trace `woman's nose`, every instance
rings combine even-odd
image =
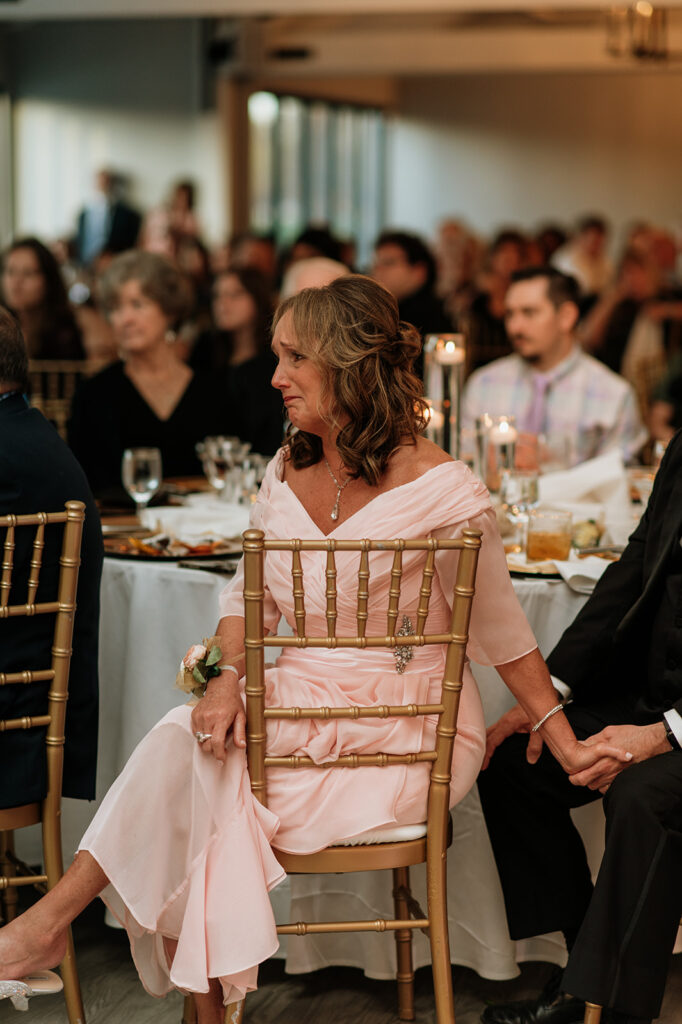
[[[274,388],[280,389],[286,385],[285,376],[282,371],[280,363],[276,369],[272,376],[271,383]]]

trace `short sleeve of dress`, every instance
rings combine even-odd
[[[535,649],[538,645],[516,596],[508,570],[504,551],[493,511],[489,509],[453,526],[433,530],[433,536],[441,539],[450,538],[457,539],[465,528],[473,528],[482,530],[482,542],[479,557],[470,625],[470,634],[467,652],[471,660],[482,665],[501,665],[519,658]],[[450,604],[455,582],[457,559],[452,557],[453,552],[441,551],[436,554],[436,569],[444,595]]]
[[[239,563],[234,577],[225,587],[219,595],[219,617],[233,616],[244,617],[243,599],[244,575],[243,557]],[[255,502],[250,513],[249,528],[262,529],[263,510],[269,501],[273,481],[281,471],[282,450],[280,450],[269,463]],[[282,615],[266,585],[264,603],[264,625],[269,632],[276,633]]]

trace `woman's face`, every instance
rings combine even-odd
[[[322,375],[311,359],[300,351],[291,323],[291,316],[288,312],[280,319],[275,330],[272,345],[273,350],[278,360],[278,365],[272,379],[272,385],[280,391],[291,423],[302,430],[320,436],[328,432],[329,426],[324,417],[325,409],[322,398],[323,388]]]
[[[20,247],[10,252],[5,259],[2,276],[2,288],[5,304],[18,313],[32,310],[39,307],[43,301],[45,293],[45,281],[39,264],[38,257],[32,249]]]
[[[235,331],[254,326],[257,314],[256,304],[253,298],[235,274],[224,274],[219,277],[215,283],[213,291],[213,312],[215,323],[219,329],[227,331]]]
[[[170,319],[163,311],[157,302],[143,294],[139,281],[131,280],[121,285],[118,291],[116,302],[110,314],[110,319],[116,342],[122,354],[142,354],[164,344],[166,333],[170,326]]]

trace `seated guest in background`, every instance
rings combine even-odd
[[[515,939],[562,930],[570,953],[566,974],[556,971],[537,1001],[488,1007],[482,1018],[486,1024],[564,1024],[583,1021],[582,999],[612,1008],[603,1024],[645,1024],[659,1015],[669,961],[682,911],[682,669],[680,634],[682,598],[682,433],[678,432],[664,456],[647,509],[620,560],[610,565],[588,601],[549,656],[547,663],[556,686],[573,691],[565,713],[576,734],[588,744],[607,741],[631,753],[631,763],[565,776],[535,736],[527,743],[531,721],[518,704],[488,730],[486,767],[479,778],[479,790],[504,892],[510,935]],[[606,849],[594,889],[583,846],[569,810],[599,799],[603,793],[606,818]]]
[[[418,236],[400,231],[385,231],[376,240],[371,276],[391,292],[398,302],[400,319],[416,327],[423,339],[430,333],[452,332],[455,328],[435,290],[437,271],[435,260],[427,246]],[[421,354],[414,367],[419,376],[422,372],[423,360]]]
[[[189,365],[198,372],[209,373],[219,382],[223,402],[230,405],[235,423],[235,431],[242,441],[250,443],[254,452],[273,454],[281,446],[283,433],[283,409],[281,399],[270,383],[276,364],[270,348],[270,328],[273,312],[268,279],[256,269],[235,267],[218,276],[214,284],[212,307],[215,328],[201,335],[190,356]]]
[[[616,279],[612,287],[606,289],[579,326],[577,333],[582,346],[615,372],[621,373],[623,357],[634,322],[644,305],[658,296],[661,288],[660,276],[654,263],[646,254],[635,249],[625,251],[620,263]]]
[[[574,464],[618,447],[626,460],[633,459],[648,438],[641,422],[633,389],[628,383],[581,350],[573,334],[578,317],[578,290],[575,280],[551,268],[529,268],[514,275],[506,297],[506,326],[515,352],[474,372],[465,385],[463,404],[463,425],[473,428],[475,418],[486,413],[493,415],[514,415],[520,432],[535,437],[542,434],[549,438],[568,437],[574,441],[567,461]]]
[[[122,176],[106,169],[97,172],[95,183],[95,195],[91,202],[79,213],[76,237],[76,251],[78,260],[85,266],[90,266],[97,258],[101,252],[120,253],[134,246],[137,242],[142,222],[141,214],[122,199],[123,181]]]
[[[0,300],[16,317],[23,333],[30,358],[47,360],[84,359],[85,355],[79,328],[69,302],[66,289],[57,261],[51,252],[38,239],[27,237],[14,242],[3,256]]]
[[[555,251],[551,259],[552,266],[564,273],[576,278],[581,292],[581,308],[584,312],[608,286],[613,278],[613,267],[607,255],[608,225],[605,219],[599,216],[591,215],[583,218],[579,221],[575,235],[563,246]]]
[[[670,363],[666,374],[654,393],[649,420],[649,429],[653,438],[667,443],[682,425],[682,353],[678,353]]]
[[[141,445],[161,449],[165,477],[199,475],[202,469],[194,445],[208,435],[238,433],[235,412],[211,375],[197,375],[181,359],[175,348],[176,329],[188,311],[192,295],[186,281],[173,265],[157,254],[133,251],[116,256],[101,282],[101,300],[109,313],[121,360],[82,383],[74,398],[68,436],[70,446],[83,467],[94,492],[98,497],[121,499],[123,493],[120,483],[123,450]]]
[[[340,277],[350,274],[349,268],[343,263],[323,257],[312,257],[308,259],[299,260],[290,265],[284,276],[280,293],[280,299],[284,300],[308,287],[323,287]]]
[[[342,251],[342,244],[326,226],[314,226],[310,225],[294,240],[288,255],[288,263],[292,264],[299,260],[322,256],[332,260],[341,261]]]
[[[0,515],[63,511],[67,500],[80,500],[86,504],[77,597],[67,711],[63,795],[94,800],[98,721],[98,652],[99,588],[103,554],[99,517],[85,475],[59,435],[38,410],[29,407],[22,394],[27,389],[28,363],[24,342],[15,319],[0,306]],[[42,800],[46,794],[45,739],[39,730],[2,732],[0,736],[0,808]],[[0,618],[0,673],[29,669],[50,667],[53,619],[45,615],[32,618]],[[46,712],[46,686],[15,684],[0,687],[0,718],[40,715]],[[17,529],[12,592],[18,600],[25,601],[32,549],[33,529]],[[61,545],[49,529],[43,551],[39,593],[45,601],[56,595]]]
[[[212,266],[214,273],[218,274],[231,267],[249,267],[260,271],[266,278],[273,294],[277,275],[277,252],[274,235],[262,235],[246,232],[232,237],[222,253],[216,250],[212,256]],[[219,256],[225,259],[224,263],[220,262]]]
[[[478,278],[478,292],[472,299],[465,321],[467,341],[467,360],[469,372],[509,353],[511,348],[504,321],[506,295],[512,275],[525,265],[526,241],[518,231],[506,230],[499,233],[493,241],[486,260],[485,268]]]

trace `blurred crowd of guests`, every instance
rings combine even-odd
[[[123,449],[142,444],[161,448],[166,477],[200,473],[195,443],[210,434],[236,435],[267,456],[279,447],[284,427],[280,399],[269,383],[275,366],[269,347],[269,325],[277,299],[357,269],[371,274],[395,295],[402,317],[425,334],[461,330],[467,337],[467,375],[511,353],[507,296],[513,277],[528,268],[551,266],[576,279],[580,316],[572,334],[583,350],[630,383],[651,438],[667,440],[682,423],[682,290],[678,276],[680,253],[672,233],[644,222],[631,226],[616,262],[611,262],[608,224],[599,216],[584,217],[573,230],[551,223],[532,233],[509,227],[486,241],[455,219],[442,224],[433,245],[409,231],[385,231],[377,238],[370,266],[356,268],[353,243],[338,239],[324,226],[308,226],[285,251],[278,251],[274,238],[245,233],[210,251],[203,239],[192,181],[178,181],[166,201],[143,216],[125,199],[124,181],[108,170],[97,174],[95,198],[80,212],[72,239],[47,245],[35,238],[17,238],[3,255],[0,300],[19,321],[32,360],[76,360],[88,365],[88,372],[74,398],[68,437],[97,495],[105,498],[120,488],[120,462]]]

